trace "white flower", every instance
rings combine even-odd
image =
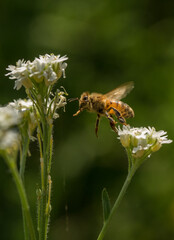
[[[18,149],[19,145],[20,137],[19,138],[19,133],[16,131],[12,129],[11,130],[3,131],[0,130],[0,150],[6,150],[6,151],[13,148],[14,149]]]
[[[13,128],[21,122],[21,115],[17,110],[12,107],[8,105],[4,107],[0,107],[0,150],[8,150],[13,148],[17,149],[19,145],[19,134]]]
[[[35,129],[37,125],[37,121],[36,117],[38,117],[36,110],[34,114],[34,107],[33,102],[29,99],[17,99],[19,100],[14,100],[14,102],[10,102],[8,106],[15,109],[20,114],[22,119],[20,127],[23,128],[27,127],[27,131],[30,138],[30,139],[34,139],[32,135],[34,130]]]
[[[7,129],[14,126],[19,124],[21,120],[21,114],[15,109],[8,105],[4,107],[0,107],[0,129],[6,130]]]
[[[32,64],[32,70],[30,74],[30,77],[34,77],[36,80],[37,82],[37,77],[39,81],[44,79],[46,85],[51,85],[55,83],[62,75],[62,73],[64,78],[65,76],[65,69],[67,66],[67,64],[63,62],[68,59],[66,56],[60,57],[60,55],[56,56],[53,54],[50,55],[46,54],[45,56],[41,56],[40,54],[39,58],[35,58],[35,59]]]
[[[66,56],[60,57],[60,55],[48,54],[44,54],[46,55],[41,55],[32,62],[28,61],[26,62],[23,60],[19,60],[16,64],[16,66],[11,66],[13,65],[8,66],[7,70],[11,72],[6,74],[6,76],[10,76],[11,79],[16,79],[15,83],[15,87],[17,90],[21,88],[22,84],[25,88],[30,88],[33,86],[34,82],[39,83],[45,81],[43,82],[47,85],[46,86],[54,84],[61,76],[65,77],[65,69],[67,65],[64,61],[68,59]]]
[[[164,130],[158,131],[156,131],[154,127],[150,127],[146,128],[145,127],[137,128],[132,128],[129,126],[123,126],[122,130],[119,126],[118,131],[119,138],[122,144],[125,148],[130,148],[132,153],[135,158],[139,158],[143,156],[146,153],[151,154],[151,152],[154,152],[159,150],[163,143],[164,144],[168,144],[172,142],[172,140],[167,139],[167,132],[163,131]]]
[[[24,85],[26,88],[30,88],[32,85],[32,83],[30,79],[29,80],[29,75],[30,61],[25,62],[24,60],[18,60],[18,63],[17,61],[16,66],[11,65],[10,64],[6,70],[7,70],[11,71],[5,75],[7,76],[11,76],[8,78],[12,79],[16,79],[14,88],[18,90]]]
[[[22,100],[24,99],[17,99],[19,100],[14,100],[14,102],[10,102],[9,105],[10,106],[21,112],[26,112],[24,111],[31,110],[33,107],[33,103],[29,98],[28,100],[26,99]]]
[[[52,115],[54,119],[58,118],[59,116],[59,115],[56,111],[60,108],[64,108],[64,112],[65,110],[65,105],[67,104],[66,97],[64,96],[66,93],[62,91],[60,92],[57,91],[55,96],[53,100],[50,98],[48,99],[47,106],[47,112],[50,108],[51,117]]]

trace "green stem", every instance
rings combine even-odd
[[[102,240],[104,237],[110,222],[111,222],[111,220],[113,216],[120,204],[123,198],[130,183],[133,176],[136,171],[137,167],[136,165],[133,165],[130,169],[128,173],[127,177],[121,190],[118,196],[118,198],[117,198],[108,218],[104,223],[99,235],[97,239],[98,240]]]
[[[40,208],[40,212],[39,216],[40,218],[39,223],[40,225],[38,229],[39,229],[39,240],[44,240],[45,238],[45,221],[46,211],[47,193],[47,158],[46,145],[48,141],[47,134],[47,129],[46,122],[42,124],[43,134],[43,139],[42,152],[43,158],[41,158],[41,191]]]
[[[39,222],[39,227],[38,225],[39,233],[39,240],[46,240],[47,238],[48,226],[49,212],[47,212],[48,203],[48,201],[50,206],[49,197],[49,187],[48,189],[49,181],[49,173],[50,175],[49,169],[51,168],[48,166],[52,164],[50,162],[52,151],[50,151],[52,130],[52,126],[50,126],[46,120],[47,119],[43,119],[42,126],[43,131],[43,135],[42,150],[41,147],[41,143],[40,146],[40,150],[42,151],[41,155],[43,158],[42,157],[41,168],[41,193],[42,191],[40,202],[40,212],[39,216],[40,218],[38,222]]]
[[[48,175],[50,175],[51,169],[52,160],[53,148],[53,141],[52,130],[53,126],[51,124],[50,129],[49,135],[50,141],[49,151],[49,155],[48,170]]]
[[[133,160],[132,162],[132,156],[130,148],[126,148],[126,150],[128,157],[128,171],[129,173],[132,165]]]
[[[9,158],[11,157],[6,156],[5,158],[6,162],[10,169],[14,180],[19,194],[23,211],[23,213],[25,217],[26,224],[28,228],[28,232],[30,233],[30,239],[32,240],[36,240],[34,227],[33,224],[30,212],[29,204],[28,203],[27,198],[24,187],[22,180],[20,176],[16,167],[16,165],[14,159]],[[28,240],[28,237],[27,238]]]
[[[51,207],[50,200],[51,202],[51,186],[52,184],[51,177],[49,174],[48,179],[48,185],[49,183],[48,190],[48,197],[46,209],[46,214],[45,229],[45,240],[47,237],[48,227],[50,215]]]
[[[30,140],[28,134],[25,134],[25,136],[22,142],[22,152],[20,162],[20,175],[23,182],[24,185],[24,177],[26,162],[27,155],[29,147],[29,144]]]
[[[21,151],[20,158],[20,176],[24,186],[24,177],[26,162],[27,155],[29,147],[29,143],[30,141],[29,137],[27,133],[24,133],[23,136]],[[29,240],[29,236],[27,224],[27,219],[26,221],[24,209],[22,206],[23,223],[24,231],[25,240]]]

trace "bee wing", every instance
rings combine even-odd
[[[126,97],[126,96],[134,87],[134,82],[130,81],[132,82],[127,82],[121,85],[115,89],[105,94],[104,96],[112,100],[116,100],[117,101],[125,97]]]

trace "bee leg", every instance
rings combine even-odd
[[[124,124],[122,125],[127,125],[125,118],[124,118],[118,110],[113,107],[112,107],[108,110],[112,110],[110,109],[114,110],[116,116],[120,123]]]
[[[100,116],[101,115],[97,114],[97,118],[96,122],[95,133],[98,138],[98,128],[99,124]]]
[[[119,122],[123,124],[123,125],[127,125],[125,118],[121,116],[121,117],[118,118]]]
[[[117,133],[117,129],[115,125],[116,125],[116,123],[112,116],[113,115],[111,115],[107,112],[105,112],[105,114],[108,119],[110,123],[111,128]]]
[[[74,115],[73,113],[73,116],[77,116],[81,111],[82,110],[78,110]]]
[[[115,122],[111,121],[110,120],[110,125],[111,127],[114,131],[115,132],[117,133],[117,129],[115,125],[117,123],[114,121]]]

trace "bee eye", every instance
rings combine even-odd
[[[88,99],[87,95],[86,97],[85,95],[83,98],[84,101],[87,101]]]

